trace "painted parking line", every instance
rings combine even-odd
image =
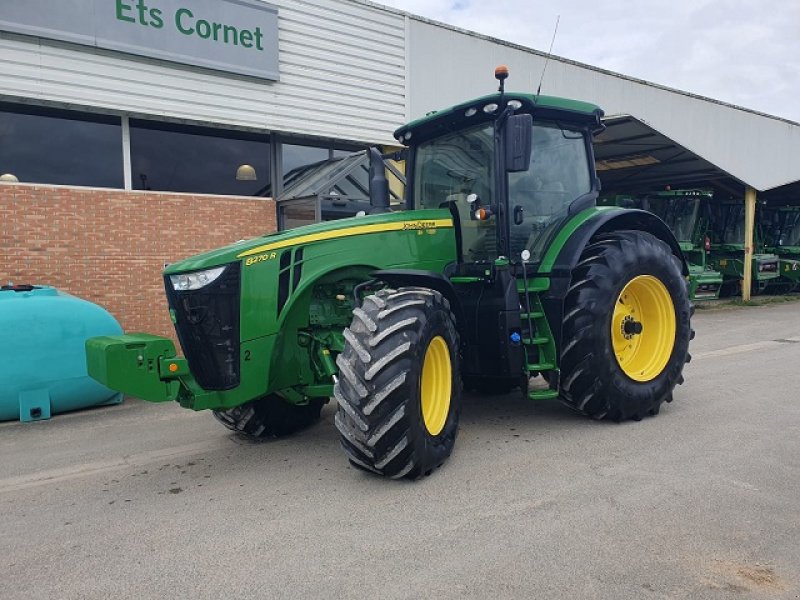
[[[710,351],[696,353],[692,353],[693,360],[700,360],[708,358],[735,355],[770,348],[784,347],[787,343],[800,343],[800,336],[796,337],[765,341],[733,346],[726,348]]]
[[[166,460],[215,452],[224,446],[210,446],[208,442],[192,444],[144,452],[131,455],[118,457],[110,460],[89,462],[46,471],[39,472],[4,479],[0,479],[0,493],[16,491],[39,486],[59,483],[125,468],[136,467],[141,467]]]

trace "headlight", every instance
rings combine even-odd
[[[758,268],[758,272],[777,272],[778,270],[777,266],[777,262],[767,262],[763,263],[759,263]]]
[[[222,266],[216,268],[195,272],[170,275],[170,280],[175,291],[188,291],[200,289],[208,285],[220,277],[226,268],[226,266]]]

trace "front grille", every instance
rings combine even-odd
[[[164,278],[169,307],[174,311],[176,332],[193,376],[201,387],[207,390],[227,390],[237,387],[240,379],[239,355],[240,269],[240,262],[229,264],[221,276],[210,284],[200,289],[191,291],[175,291],[168,275]]]

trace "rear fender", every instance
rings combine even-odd
[[[651,234],[668,244],[674,255],[680,260],[683,275],[688,277],[689,269],[679,243],[670,229],[659,217],[647,211],[636,209],[614,209],[601,212],[586,221],[579,227],[560,251],[554,265],[554,270],[560,271],[565,269],[571,272],[577,264],[584,249],[596,235],[621,230],[640,230]]]
[[[551,284],[549,290],[543,297],[543,305],[554,334],[557,348],[560,352],[562,335],[561,328],[564,309],[563,303],[571,282],[572,271],[577,264],[584,250],[594,237],[600,234],[623,230],[638,230],[648,232],[666,243],[680,262],[682,274],[688,278],[689,269],[679,243],[670,229],[660,218],[644,210],[615,208],[596,213],[579,226],[559,251],[550,271]]]

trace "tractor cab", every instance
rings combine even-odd
[[[602,109],[588,103],[552,97],[504,92],[504,73],[499,70],[500,92],[428,115],[399,129],[394,136],[408,147],[408,178],[406,204],[410,210],[449,209],[456,229],[457,259],[446,271],[464,315],[471,315],[463,332],[465,381],[474,388],[508,391],[531,373],[556,371],[556,349],[561,331],[552,332],[546,321],[546,309],[537,292],[548,289],[550,281],[535,276],[543,274],[542,264],[549,248],[571,217],[596,204],[600,184],[595,174],[591,140],[593,133],[602,129]],[[557,397],[556,387],[540,392],[539,396]],[[554,316],[562,309],[555,299],[551,308]],[[538,348],[525,348],[537,339]],[[557,371],[550,378],[557,381]]]
[[[800,207],[794,206],[784,206],[786,207],[767,208],[763,210],[766,233],[767,243],[771,250],[783,254],[792,254],[800,257]]]
[[[710,246],[709,230],[711,193],[697,190],[676,190],[652,193],[643,197],[641,201],[642,208],[660,217],[673,232],[681,247],[689,265],[690,279],[690,296],[692,300],[708,300],[717,298],[723,281],[722,275],[708,265],[707,257]]]
[[[703,228],[707,221],[707,202],[709,194],[696,191],[680,191],[678,192],[663,192],[646,196],[641,203],[643,208],[659,216],[670,228],[685,251],[692,251],[696,245],[702,245],[702,239],[705,234]]]
[[[595,175],[591,141],[592,133],[601,130],[602,110],[591,104],[558,98],[501,92],[444,110],[435,112],[398,130],[395,134],[398,140],[410,147],[407,204],[410,208],[423,209],[448,208],[458,222],[461,234],[458,262],[463,265],[492,263],[503,256],[513,263],[538,263],[561,225],[572,215],[594,205],[599,192],[599,182]],[[463,272],[481,271],[481,267],[462,267]]]
[[[745,223],[745,208],[741,202],[715,202],[711,204],[712,226],[712,239],[709,263],[723,274],[724,281],[721,295],[729,295],[738,288],[744,275]],[[758,217],[754,240],[755,251],[752,260],[752,292],[756,294],[765,292],[770,284],[779,277],[777,255],[766,251]]]
[[[768,251],[777,254],[779,258],[780,285],[774,286],[778,292],[786,292],[795,290],[800,283],[800,206],[783,206],[781,207],[767,207],[763,209],[763,226]]]

